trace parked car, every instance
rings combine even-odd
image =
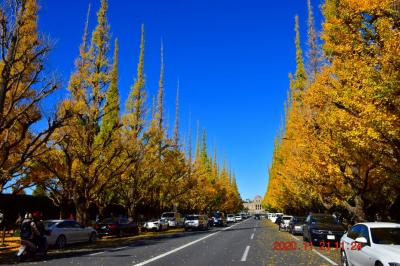
[[[287,231],[289,230],[289,226],[290,220],[291,220],[293,216],[283,215],[282,218],[281,223],[279,225],[279,230],[283,230]]]
[[[271,218],[270,219],[272,223],[275,223],[278,216],[283,215],[283,213],[271,213]]]
[[[241,215],[240,214],[236,214],[235,217],[235,219],[238,223],[238,221],[242,221],[243,220]]]
[[[152,219],[144,223],[144,225],[143,228],[148,231],[159,231],[168,230],[169,228],[169,224],[168,220],[164,219]]]
[[[214,221],[214,226],[227,226],[227,222],[225,216],[226,215],[222,212],[216,211],[218,212],[214,213],[213,217]]]
[[[342,265],[369,266],[369,265],[374,266],[396,266],[400,265],[400,224],[392,223],[372,222],[374,223],[361,223],[353,225],[350,229],[341,239],[341,255]]]
[[[176,212],[164,212],[163,214],[162,212],[161,218],[167,220],[169,224],[169,227],[182,227],[184,224],[184,219],[180,213]]]
[[[303,225],[305,221],[306,217],[303,217],[293,216],[289,223],[289,232],[294,235],[297,234],[303,234]]]
[[[126,218],[106,218],[96,223],[96,230],[98,234],[99,237],[106,236],[116,236],[118,237],[132,235],[136,235],[140,232],[139,231],[137,224],[130,220]]]
[[[235,215],[233,214],[228,214],[227,217],[227,223],[235,223],[236,222]]]
[[[45,220],[44,223],[45,229],[50,231],[50,235],[46,236],[47,240],[49,246],[54,246],[60,249],[64,248],[68,244],[83,242],[92,242],[96,240],[97,236],[96,230],[91,227],[86,227],[73,220]]]
[[[200,230],[205,230],[209,229],[208,220],[208,216],[204,215],[200,215],[194,214],[196,215],[188,215],[185,220],[185,225],[184,223],[185,230],[189,230],[193,229]]]
[[[340,240],[344,233],[345,229],[338,221],[334,216],[327,214],[311,214],[307,216],[307,217],[303,226],[303,240],[319,246],[321,242],[336,242]]]

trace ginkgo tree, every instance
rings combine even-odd
[[[31,171],[29,166],[34,158],[44,152],[45,144],[56,128],[62,126],[64,120],[70,113],[65,113],[61,116],[46,114],[40,106],[50,94],[59,88],[59,82],[53,75],[48,73],[46,59],[51,49],[50,42],[39,35],[38,28],[38,6],[35,0],[13,1],[4,1],[0,6],[0,23],[1,27],[0,50],[0,182],[0,193],[11,188],[16,193],[27,187],[32,185],[33,180],[28,176]],[[47,120],[47,127],[35,127],[35,124],[42,120]]]
[[[35,0],[11,1],[0,5],[1,44],[0,79],[0,193],[11,186],[16,194],[26,187],[36,185],[35,194],[48,195],[61,210],[60,216],[64,218],[72,212],[76,212],[76,219],[86,225],[91,218],[88,211],[96,207],[99,215],[105,215],[106,207],[116,203],[124,207],[130,217],[137,218],[141,215],[156,216],[162,212],[177,209],[183,212],[197,212],[210,213],[217,210],[233,212],[242,209],[242,203],[234,175],[225,165],[221,168],[215,151],[214,158],[209,155],[205,130],[194,159],[191,154],[191,138],[188,145],[180,136],[179,119],[179,84],[177,90],[174,128],[171,136],[164,110],[165,92],[164,79],[165,71],[163,43],[161,47],[159,86],[150,117],[148,103],[151,96],[146,90],[145,67],[145,32],[142,24],[136,76],[123,110],[120,110],[119,66],[118,62],[119,52],[117,39],[111,40],[110,27],[107,16],[108,0],[101,0],[96,23],[92,30],[89,24],[91,13],[89,6],[74,71],[69,78],[68,93],[57,107],[54,116],[43,131],[32,131],[33,125],[44,117],[38,105],[60,85],[49,75],[43,75],[46,64],[44,59],[50,50],[50,45],[41,38],[37,28],[38,8]]]
[[[291,91],[283,133],[279,134],[273,157],[268,190],[264,199],[265,206],[282,210],[304,211],[304,206],[308,206],[310,210],[340,210],[356,221],[365,221],[373,218],[378,211],[383,218],[391,216],[399,198],[398,147],[399,113],[397,108],[399,83],[399,12],[393,8],[393,1],[350,1],[326,0],[322,10],[325,19],[321,36],[324,67],[317,69],[311,79],[307,77],[307,86],[301,86],[303,75],[295,75],[293,83],[295,90]],[[297,73],[302,69],[297,51]],[[292,200],[284,201],[284,194],[288,195]],[[296,37],[296,51],[300,50]],[[317,46],[309,45],[310,50]],[[309,40],[317,39],[312,35]],[[315,31],[309,29],[309,35]],[[309,62],[314,65],[315,59]]]

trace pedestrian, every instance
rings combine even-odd
[[[375,222],[381,222],[382,220],[382,218],[379,213],[376,213],[375,216]]]
[[[15,236],[19,236],[20,230],[21,225],[23,220],[23,217],[21,212],[19,212],[17,219],[15,223],[15,227],[16,229],[14,230],[14,234]]]
[[[0,224],[2,227],[4,219],[4,215],[2,211],[0,209]]]
[[[5,220],[3,212],[0,209],[0,229],[2,229],[2,240],[1,242],[3,246],[5,243],[5,229],[6,231],[5,223],[4,218]]]

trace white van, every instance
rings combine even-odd
[[[279,215],[283,215],[283,213],[271,213],[271,218],[270,219],[274,224],[276,220],[278,216]]]
[[[169,227],[182,227],[184,224],[184,220],[180,213],[176,212],[165,212],[161,214],[161,219],[164,219],[168,221]]]

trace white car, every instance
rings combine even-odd
[[[148,221],[144,224],[144,228],[149,231],[154,230],[158,231],[167,230],[169,229],[169,224],[167,220],[163,219],[153,219]]]
[[[236,223],[238,221],[242,221],[242,216],[238,214],[238,215],[235,216]]]
[[[230,223],[235,223],[236,221],[235,215],[233,214],[228,214],[227,217],[227,222]]]
[[[369,265],[374,266],[400,266],[400,224],[392,223],[373,222],[371,223],[360,223],[356,224],[346,233],[345,233],[341,239],[341,253],[342,265],[367,266]]]
[[[282,222],[279,226],[279,230],[287,230],[289,229],[289,225],[290,221],[293,217],[293,216],[284,215],[282,218]]]
[[[46,236],[47,240],[49,246],[54,246],[60,249],[64,248],[68,244],[83,242],[94,242],[97,238],[97,233],[95,229],[91,227],[86,227],[73,220],[45,220],[44,223],[45,228],[50,231],[50,235]]]

